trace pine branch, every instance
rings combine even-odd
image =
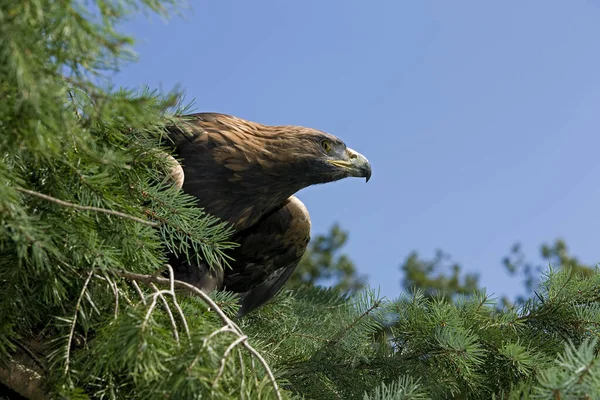
[[[114,318],[116,319],[118,318],[119,310],[119,292],[117,284],[109,277],[108,276],[104,270],[103,272],[103,276],[102,278],[106,280],[114,295],[115,299]],[[127,297],[126,300],[128,300]]]
[[[72,203],[61,200],[41,193],[26,189],[17,187],[15,190],[36,197],[49,201],[62,206],[73,208],[85,211],[91,211],[117,216],[122,218],[127,219],[146,225],[153,227],[157,227],[161,225],[155,222],[149,221],[117,211],[97,207],[89,206],[85,206]]]
[[[8,360],[6,368],[0,367],[0,382],[26,398],[33,400],[41,400],[49,398],[45,386],[46,381],[44,376],[33,368],[29,367],[27,362],[21,359],[20,355],[16,353],[15,357]]]
[[[223,373],[225,368],[227,358],[230,352],[238,345],[244,342],[248,339],[248,337],[244,335],[239,337],[233,342],[228,346],[221,359],[220,363],[220,367],[216,376],[213,382],[213,388],[217,386],[217,384]]]
[[[141,289],[135,280],[131,280],[131,282],[138,295],[140,298],[140,299],[144,305],[147,305],[146,299]]]
[[[39,369],[45,373],[47,372],[47,368],[46,367],[35,353],[29,349],[29,348],[18,341],[15,341],[15,344],[33,361]]]
[[[332,346],[338,343],[346,334],[348,332],[354,328],[358,324],[360,320],[369,315],[370,313],[381,305],[381,301],[377,300],[371,307],[366,310],[360,315],[350,324],[345,327],[339,332],[333,338],[328,340],[328,346]]]
[[[167,301],[164,295],[169,295],[173,300],[174,305],[179,315],[185,330],[187,337],[191,342],[191,337],[189,327],[183,311],[178,303],[174,288],[174,272],[172,268],[169,264],[165,264],[169,272],[169,290],[159,290],[153,282],[149,284],[154,291],[155,292],[151,295],[152,301],[148,309],[142,325],[142,330],[146,327],[152,312],[156,305],[157,299],[160,298],[171,323],[173,335],[178,345],[180,344],[177,326],[173,314]],[[145,306],[147,303],[138,285],[133,281],[136,288]]]
[[[64,371],[65,376],[68,373],[69,369],[71,348],[71,344],[74,336],[75,327],[76,327],[77,318],[82,300],[88,285],[93,275],[94,270],[90,270],[81,290],[80,294],[77,300],[75,307],[75,311],[73,316],[69,334],[66,346],[65,366]]]
[[[201,298],[219,317],[224,325],[224,327],[215,332],[233,332],[237,337],[235,344],[240,344],[246,348],[261,364],[265,370],[275,391],[276,396],[278,400],[282,400],[282,396],[279,387],[271,369],[264,358],[254,347],[249,344],[247,336],[242,331],[221,309],[208,295],[196,287],[185,282],[172,279],[168,279],[156,276],[139,274],[122,271],[116,274],[128,279],[143,282],[149,285],[153,283],[163,285],[167,285],[183,289]],[[227,350],[224,358],[230,353]],[[218,373],[217,377],[221,376]]]
[[[173,334],[174,338],[178,345],[180,345],[179,335],[178,332],[177,325],[174,318],[173,314],[165,297],[164,298],[164,293],[170,294],[170,291],[161,291],[157,288],[155,284],[150,284],[151,288],[156,291],[153,296],[154,300],[157,296],[161,300],[164,309],[168,316],[171,323],[172,329]],[[146,323],[146,321],[143,322]]]

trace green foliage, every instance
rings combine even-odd
[[[597,337],[591,340],[585,339],[577,349],[572,343],[567,344],[563,353],[559,355],[555,361],[555,365],[541,371],[539,375],[537,384],[533,389],[533,398],[543,398],[556,397],[557,393],[561,393],[561,398],[600,398],[600,358],[596,356]]]
[[[382,399],[594,398],[598,396],[597,338],[600,333],[600,272],[595,269],[580,275],[569,268],[548,271],[534,297],[519,307],[500,309],[481,291],[461,297],[478,284],[475,276],[462,282],[457,266],[451,278],[438,276],[444,257],[422,262],[415,254],[406,261],[407,287],[425,283],[436,290],[415,292],[390,302],[371,290],[348,292],[362,284],[349,260],[338,253],[347,235],[337,227],[327,236],[316,239],[307,258],[303,287],[281,293],[272,303],[236,323],[227,318],[236,312],[237,300],[231,293],[206,294],[162,276],[167,250],[205,259],[216,268],[226,267],[231,229],[196,207],[194,199],[171,187],[161,142],[165,125],[177,122],[178,93],[115,91],[99,83],[103,74],[131,57],[127,46],[132,40],[114,31],[125,14],[138,8],[163,12],[165,1],[98,1],[86,8],[80,2],[26,1],[0,2],[0,266],[0,378],[4,383],[21,372],[34,371],[33,379],[9,380],[16,390],[30,389],[56,398],[172,398],[259,399],[263,398]],[[337,279],[337,290],[310,286],[322,280]],[[559,249],[547,254],[570,262]]]
[[[363,291],[349,297],[333,289],[324,289],[317,287],[306,287],[294,292],[288,292],[279,297],[280,301],[271,304],[245,319],[242,328],[256,339],[270,344],[271,364],[280,372],[287,383],[285,388],[295,393],[313,399],[346,398],[355,398],[362,395],[365,389],[378,385],[381,380],[381,375],[364,370],[363,364],[376,354],[371,342],[373,335],[381,328],[380,315],[382,303],[372,290]]]
[[[417,288],[422,289],[427,296],[442,296],[450,298],[458,294],[468,295],[482,290],[478,287],[478,275],[470,273],[462,274],[462,268],[458,263],[446,264],[452,260],[449,255],[437,249],[435,256],[432,260],[421,260],[416,252],[411,253],[400,267],[404,275],[402,286],[405,290],[411,290]],[[447,270],[451,271],[449,276]]]
[[[298,266],[286,285],[290,288],[319,285],[326,285],[345,292],[353,292],[365,286],[366,277],[358,275],[354,263],[350,260],[346,254],[340,254],[341,250],[346,243],[348,238],[348,232],[341,229],[339,225],[335,224],[326,235],[319,235],[311,239],[309,246]]]
[[[178,93],[158,94],[154,92],[112,91],[101,77],[132,57],[128,46],[133,41],[115,30],[125,15],[140,8],[164,13],[172,1],[100,1],[90,4],[39,0],[0,3],[0,214],[0,373],[19,371],[23,351],[31,365],[26,365],[43,376],[40,390],[67,397],[150,398],[164,392],[177,398],[199,396],[261,398],[274,392],[260,367],[240,380],[238,371],[251,361],[247,352],[232,360],[222,355],[237,337],[226,332],[205,340],[223,324],[203,302],[185,296],[176,303],[173,291],[161,291],[152,283],[137,284],[123,276],[124,271],[149,275],[161,272],[168,251],[204,258],[215,267],[226,267],[231,228],[196,207],[196,200],[173,188],[166,177],[167,163],[161,145],[165,125],[174,123],[179,112]],[[221,296],[223,309],[233,310],[237,300]],[[215,378],[222,369],[218,383]]]
[[[243,329],[255,339],[267,345],[271,365],[278,371],[286,389],[308,398],[394,398],[468,399],[512,398],[518,394],[525,398],[538,398],[549,387],[557,393],[596,393],[591,388],[596,381],[594,358],[597,346],[587,340],[600,335],[599,270],[589,277],[571,273],[570,269],[550,270],[536,296],[521,307],[499,310],[495,302],[484,294],[456,297],[455,301],[442,297],[426,296],[422,290],[390,302],[379,298],[372,291],[360,292],[351,297],[340,296],[332,289],[307,288],[279,296],[278,300],[245,319]],[[560,355],[571,342],[577,348],[576,355]],[[386,337],[379,335],[383,326],[388,326]],[[582,365],[591,371],[589,378]]]
[[[433,260],[420,259],[417,253],[411,253],[400,267],[403,274],[402,286],[405,290],[422,289],[427,296],[440,296],[451,298],[459,294],[468,295],[485,291],[479,285],[479,275],[472,273],[464,273],[461,264],[451,262],[450,255],[438,249]],[[534,290],[540,283],[540,276],[548,265],[558,268],[569,268],[574,273],[586,275],[592,275],[594,267],[582,263],[575,257],[570,255],[565,240],[558,239],[551,245],[543,243],[540,247],[540,255],[545,264],[541,265],[527,260],[519,243],[513,244],[508,255],[502,259],[502,263],[509,274],[522,280],[523,285],[528,295],[533,295]],[[505,305],[510,305],[515,301],[522,302],[527,298],[521,297],[514,299],[503,297],[500,302]]]
[[[429,397],[423,392],[421,387],[418,382],[409,377],[401,376],[397,381],[393,382],[389,385],[383,383],[378,387],[375,390],[371,396],[365,394],[363,400],[415,400],[428,399]]]
[[[510,252],[502,261],[507,271],[512,275],[522,277],[523,284],[528,293],[531,293],[539,283],[539,276],[548,264],[555,267],[569,267],[575,273],[579,273],[590,276],[593,272],[593,267],[581,263],[576,257],[569,255],[568,248],[566,243],[563,239],[558,239],[551,245],[545,243],[540,246],[540,252],[541,258],[545,261],[545,265],[537,265],[531,261],[527,261],[520,244],[516,243],[511,247]]]

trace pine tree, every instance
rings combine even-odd
[[[547,273],[534,297],[519,307],[500,309],[483,293],[449,299],[417,292],[388,301],[369,288],[351,295],[332,289],[305,287],[285,291],[261,309],[238,321],[232,320],[238,300],[225,291],[209,295],[173,278],[165,254],[172,252],[205,259],[213,268],[226,268],[231,229],[195,206],[195,200],[172,186],[167,170],[171,164],[163,140],[166,125],[175,123],[184,110],[178,93],[159,94],[151,91],[113,90],[103,76],[130,59],[131,38],[119,34],[115,28],[126,14],[139,9],[167,14],[171,1],[97,1],[86,7],[77,1],[26,0],[0,3],[0,264],[0,382],[29,398],[190,399],[194,398],[255,399],[265,398],[374,399],[600,398],[597,336],[600,332],[600,274],[596,269],[586,277],[566,269]]]
[[[479,276],[473,273],[463,273],[461,265],[454,262],[448,264],[451,260],[451,256],[441,250],[437,250],[433,259],[429,260],[421,259],[416,252],[410,253],[400,267],[400,269],[403,274],[402,287],[406,290],[411,290],[415,288],[421,288],[427,296],[442,296],[450,298],[458,294],[467,295],[481,291],[478,284]]]
[[[277,389],[263,358],[248,342],[237,326],[201,291],[192,298],[176,295],[174,285],[190,292],[199,291],[160,276],[168,251],[201,256],[216,268],[227,267],[224,251],[231,247],[229,227],[195,207],[195,200],[172,186],[166,173],[169,162],[161,145],[165,125],[175,123],[173,115],[181,113],[177,94],[112,90],[104,77],[130,58],[131,38],[118,34],[116,27],[126,14],[138,8],[166,14],[171,1],[98,1],[90,5],[71,1],[28,0],[1,3],[0,14],[0,186],[0,376],[5,384],[33,398],[48,395],[70,397],[154,398],[166,393],[178,399],[203,394],[218,397],[261,397]],[[225,310],[235,307],[234,297],[222,295],[216,299]],[[257,365],[241,377],[238,370],[251,362]]]

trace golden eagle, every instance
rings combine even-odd
[[[365,177],[368,182],[371,175],[371,166],[364,156],[347,147],[339,138],[318,130],[297,126],[269,126],[218,113],[199,113],[185,116],[180,125],[169,128],[169,137],[173,144],[175,156],[182,161],[183,175],[178,177],[184,191],[198,198],[198,205],[207,212],[233,225],[235,232],[233,240],[241,245],[229,253],[233,260],[230,267],[222,271],[212,270],[206,265],[191,265],[171,254],[170,262],[174,268],[177,279],[184,280],[208,292],[217,289],[240,293],[241,305],[238,315],[243,315],[262,305],[279,291],[297,266],[310,240],[310,220],[308,212],[303,203],[293,195],[301,189],[312,185],[335,181],[348,177]]]

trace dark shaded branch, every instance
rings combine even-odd
[[[26,360],[26,355],[17,353],[14,358],[8,361],[5,368],[0,368],[0,382],[12,390],[29,399],[34,400],[40,400],[48,398],[45,388],[45,376],[28,365],[29,364]],[[23,357],[23,361],[19,360]]]

